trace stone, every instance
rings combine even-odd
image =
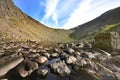
[[[37,73],[40,77],[46,77],[48,73],[48,70],[46,69],[39,69],[38,68]]]
[[[80,59],[75,62],[74,62],[72,66],[75,67],[73,66],[80,68],[86,66],[88,64],[87,59],[83,59],[85,58],[81,59]]]
[[[6,73],[15,67],[25,59],[21,56],[16,56],[18,57],[15,57],[11,60],[3,63],[5,63],[5,64],[1,66],[0,67],[0,77],[6,75],[4,74],[8,74]]]
[[[29,60],[25,60],[17,66],[16,71],[18,74],[18,76],[24,77],[23,78],[28,76],[37,69],[38,69],[38,64],[35,62]]]
[[[66,60],[67,65],[68,64],[71,64],[75,62],[76,61],[78,60],[73,56],[69,56]]]
[[[61,60],[66,59],[69,55],[64,52],[63,51],[60,55]]]
[[[67,53],[72,54],[76,51],[74,49],[70,48],[68,48],[66,52]]]
[[[57,53],[54,53],[50,54],[51,59],[52,58],[56,58],[59,57],[59,54]]]
[[[43,53],[41,54],[49,59],[50,58],[50,54],[48,53]]]
[[[41,56],[37,53],[29,53],[29,54],[24,57],[33,58],[34,58],[38,56]]]
[[[45,61],[46,63],[48,59],[46,58],[48,57],[43,56],[40,56],[36,57],[35,61],[40,64],[40,65],[45,63]]]
[[[65,76],[69,75],[71,72],[71,71],[67,65],[66,65],[64,61],[57,61],[59,62],[55,62],[50,64],[50,68],[52,72],[57,74],[62,77]]]

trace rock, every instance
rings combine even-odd
[[[82,54],[78,51],[77,50],[74,54],[78,56],[80,56]]]
[[[46,77],[48,73],[48,70],[46,69],[39,69],[38,68],[37,73],[40,77]]]
[[[84,67],[88,64],[87,59],[80,59],[78,60],[72,64],[72,66],[75,70],[80,68],[83,67]]]
[[[84,47],[84,43],[80,42],[82,43],[78,43],[76,46],[79,48],[83,48]]]
[[[70,48],[69,47],[66,51],[66,53],[72,54],[76,51],[74,49]]]
[[[66,59],[69,55],[64,52],[63,51],[60,55],[61,60]]]
[[[120,41],[120,33],[118,32],[109,32],[111,33],[107,32],[105,33],[100,33],[95,36],[95,43],[94,47],[98,47],[99,48],[107,51],[110,52],[114,50],[120,50],[120,43],[119,45]]]
[[[97,63],[99,70],[97,72],[102,78],[104,80],[116,80],[116,78],[113,72],[109,69],[102,65],[98,63]]]
[[[30,49],[29,52],[32,53],[36,53],[38,51],[35,49]]]
[[[57,53],[53,53],[49,55],[51,56],[50,57],[52,58],[56,58],[60,55]]]
[[[48,53],[42,53],[42,55],[48,58],[49,60],[50,58],[50,54]]]
[[[66,60],[67,65],[68,64],[71,64],[75,62],[76,61],[78,60],[73,56],[69,56]]]
[[[28,76],[37,69],[38,69],[38,64],[35,62],[29,60],[25,60],[17,66],[16,71],[18,74],[18,76],[20,76],[24,78],[24,77]]]
[[[50,69],[51,69],[53,73],[57,73],[59,76],[63,76],[62,77],[67,75],[71,73],[71,71],[65,63],[64,61],[58,61],[60,62],[55,62],[50,64]]]
[[[22,50],[29,51],[30,48],[27,46],[23,46],[22,48],[24,49]]]
[[[40,64],[40,65],[45,63],[45,61],[46,63],[48,59],[46,58],[48,57],[43,56],[40,56],[36,57],[35,61]]]
[[[95,58],[95,55],[91,52],[85,52],[81,54],[81,57],[86,58],[91,58],[89,59]]]
[[[114,72],[114,74],[116,78],[116,80],[120,80],[120,72]]]
[[[70,43],[69,46],[70,47],[72,48],[76,45],[74,43]]]
[[[24,57],[33,58],[34,58],[38,56],[41,56],[37,53],[29,53],[29,54]]]
[[[53,51],[59,53],[60,51],[60,49],[59,48],[55,48],[54,50],[53,48]]]
[[[0,77],[6,75],[4,74],[8,74],[6,73],[15,67],[25,59],[21,56],[17,56],[15,57],[11,60],[3,63],[5,63],[5,64],[1,66],[0,67]]]

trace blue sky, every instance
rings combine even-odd
[[[25,13],[42,23],[50,27],[55,28],[69,29],[75,27],[79,25],[87,22],[99,16],[103,13],[109,10],[120,6],[120,0],[14,0],[14,4],[18,7]]]

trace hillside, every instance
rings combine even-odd
[[[115,28],[115,24],[116,25],[120,23],[120,7],[119,7],[117,8],[116,8],[106,12],[100,16],[91,21],[77,27],[72,29],[73,30],[75,31],[70,35],[70,36],[75,39],[79,39],[77,40],[81,39],[93,36],[94,35],[100,31],[103,30],[104,32],[104,29],[112,29],[113,26],[114,28],[113,32],[114,31],[117,29],[118,30],[120,29],[118,28],[119,29]],[[119,27],[118,25],[117,27]]]
[[[16,7],[12,1],[13,0],[0,0],[0,42],[18,41],[34,40],[37,41],[55,41],[60,42],[69,41],[72,39],[70,38],[69,37],[69,33],[70,35],[71,31],[62,30],[58,30],[50,28],[38,22],[25,14],[19,9]]]

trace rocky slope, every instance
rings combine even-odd
[[[46,26],[38,22],[25,14],[13,4],[12,0],[0,0],[0,42],[3,42],[18,41],[32,40],[39,41],[58,41],[60,42],[69,41],[72,39],[69,37],[69,33],[71,33],[71,31],[62,30],[58,30],[50,28],[49,28]],[[59,37],[58,35],[59,33]]]
[[[73,30],[75,31],[71,34],[71,37],[76,38],[74,39],[79,39],[88,37],[92,36],[100,31],[105,28],[106,29],[112,28],[110,27],[113,26],[115,27],[115,25],[120,23],[120,7],[113,9],[106,12],[100,16],[93,20],[84,24],[72,29]],[[119,29],[120,30],[119,28],[115,28],[114,31],[118,30]]]

